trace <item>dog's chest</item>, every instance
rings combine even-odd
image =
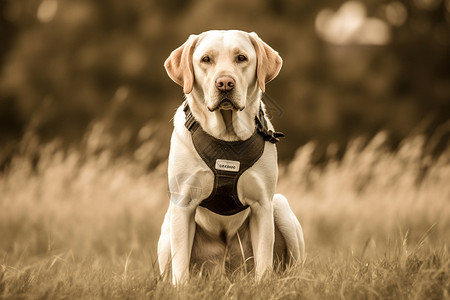
[[[214,213],[207,209],[202,207],[198,207],[196,211],[195,220],[198,226],[199,226],[207,233],[211,236],[218,238],[225,233],[228,238],[236,234],[236,233],[241,227],[245,222],[249,215],[250,209],[245,210],[231,216],[225,216]]]
[[[175,130],[172,136],[171,149],[169,159],[169,183],[174,183],[170,185],[171,199],[180,200],[176,204],[190,206],[197,206],[205,200],[215,195],[214,190],[220,183],[214,179],[217,174],[232,182],[232,190],[228,194],[227,189],[222,189],[221,194],[227,196],[232,195],[233,199],[237,200],[240,207],[251,206],[254,202],[270,201],[273,195],[277,178],[277,157],[275,144],[265,142],[259,134],[255,133],[249,141],[241,141],[229,144],[212,139],[216,145],[211,148],[211,139],[200,141],[197,145],[206,148],[199,152],[204,152],[212,159],[204,159],[195,147],[191,132],[185,130],[192,127],[186,124],[185,114],[181,106],[175,116]],[[195,134],[201,134],[206,137],[204,130],[195,130]],[[238,178],[234,176],[226,176],[237,174],[233,171],[243,172]],[[244,153],[251,154],[251,158],[244,158]]]

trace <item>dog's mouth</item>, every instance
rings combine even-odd
[[[208,107],[208,109],[212,112],[218,110],[243,110],[243,108],[237,106],[234,102],[227,98],[224,98],[219,102],[212,108]]]
[[[237,108],[233,102],[232,102],[227,98],[225,98],[219,103],[218,108],[222,110],[226,110],[237,109]]]

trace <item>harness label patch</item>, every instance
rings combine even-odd
[[[234,172],[238,172],[240,168],[240,162],[238,161],[227,160],[221,159],[217,159],[216,161],[215,168],[218,170],[229,171]]]

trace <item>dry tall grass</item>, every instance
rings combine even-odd
[[[145,169],[152,160],[152,150],[159,148],[157,139],[146,140],[134,156],[114,157],[112,149],[115,140],[106,139],[102,123],[96,123],[87,135],[82,149],[65,150],[55,142],[41,146],[30,133],[7,168],[0,176],[0,298],[40,299],[153,298],[209,299],[213,297],[230,299],[264,298],[277,299],[322,298],[393,298],[450,299],[450,257],[448,247],[450,233],[450,149],[435,159],[423,152],[424,136],[413,136],[405,140],[394,153],[385,146],[385,133],[379,133],[366,147],[360,139],[352,142],[342,160],[337,160],[330,150],[330,160],[324,168],[311,165],[312,143],[300,148],[292,162],[281,168],[278,191],[286,195],[304,228],[308,257],[304,266],[295,266],[281,273],[275,272],[260,283],[255,283],[250,275],[240,271],[228,278],[220,272],[193,277],[188,285],[177,289],[159,277],[156,262],[156,243],[162,218],[168,204],[166,162],[151,171]]]

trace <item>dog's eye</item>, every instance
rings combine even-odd
[[[210,57],[208,56],[204,56],[201,60],[202,62],[209,63],[210,61]]]
[[[238,61],[241,62],[247,61],[247,57],[243,55],[238,55],[237,58]]]

